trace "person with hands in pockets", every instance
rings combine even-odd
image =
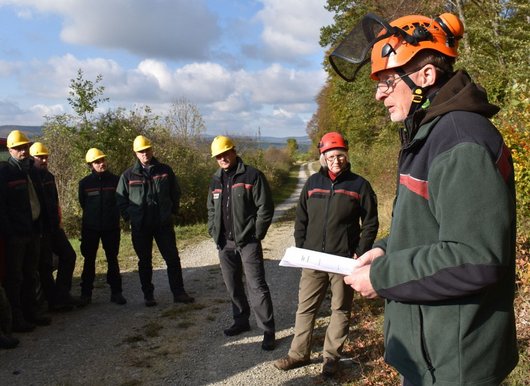
[[[258,326],[264,331],[262,349],[269,351],[275,349],[275,324],[271,294],[266,281],[261,240],[265,237],[272,220],[274,209],[270,187],[263,173],[251,166],[245,164],[237,154],[233,141],[225,136],[216,136],[212,142],[211,147],[212,157],[216,158],[219,168],[212,178],[207,201],[208,217],[208,232],[217,245],[223,278],[232,302],[233,325],[223,331],[226,336],[233,336],[250,330],[249,319],[250,315],[249,298]],[[247,297],[242,278],[245,274],[248,293]]]

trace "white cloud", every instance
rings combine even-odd
[[[320,27],[332,23],[332,16],[324,7],[325,2],[321,0],[262,0],[264,7],[257,15],[258,19],[262,21],[264,26],[262,36],[263,43],[267,54],[271,57],[286,60],[299,60],[306,55],[311,55],[323,51],[319,45]]]
[[[325,9],[323,0],[257,0],[264,7],[253,17],[248,14],[246,20],[238,16],[215,15],[206,8],[207,0],[91,0],[0,0],[0,7],[11,4],[28,22],[21,23],[29,28],[34,20],[46,20],[42,25],[52,25],[70,45],[50,46],[53,56],[44,50],[34,55],[30,45],[33,41],[11,47],[21,47],[21,61],[0,60],[0,86],[17,85],[8,92],[3,92],[15,101],[0,101],[0,116],[6,123],[41,124],[43,115],[53,115],[71,111],[67,101],[70,81],[81,67],[86,79],[94,81],[99,74],[103,75],[104,97],[110,97],[110,104],[100,107],[131,107],[149,105],[154,112],[165,113],[170,103],[180,98],[185,98],[198,106],[211,133],[236,132],[254,135],[260,127],[263,135],[303,135],[306,123],[315,109],[314,99],[326,80],[326,74],[320,67],[321,48],[318,43],[320,27],[331,22],[331,17]],[[240,44],[244,43],[252,46],[256,54],[250,59],[242,55]],[[57,34],[51,32],[46,37],[46,42],[56,42]],[[238,23],[238,30],[220,30]],[[264,29],[245,32],[245,28],[256,28],[260,26]],[[226,4],[236,8],[240,6],[233,1]],[[254,4],[244,9],[255,11]],[[55,24],[58,19],[63,23],[59,27]],[[25,115],[28,122],[19,121]],[[40,114],[40,122],[33,121]],[[216,52],[215,58],[207,55]]]
[[[60,36],[66,43],[122,50],[141,57],[167,58],[175,60],[186,59],[204,59],[220,33],[216,16],[208,10],[203,0],[99,0],[83,1],[61,0],[28,0],[8,1],[2,0],[0,5],[7,4],[19,7],[18,16],[28,19],[31,13],[30,8],[44,14],[56,14],[64,19]]]

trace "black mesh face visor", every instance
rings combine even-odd
[[[335,72],[345,80],[349,82],[354,80],[358,72],[364,65],[370,61],[370,54],[372,46],[378,41],[387,38],[400,32],[399,28],[393,27],[376,15],[368,13],[350,32],[346,37],[329,56],[329,61]]]

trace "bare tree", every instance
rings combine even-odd
[[[185,98],[178,98],[171,106],[168,114],[165,118],[165,123],[170,132],[176,136],[185,140],[199,136],[207,130],[202,116],[197,106]]]

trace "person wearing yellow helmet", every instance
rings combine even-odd
[[[41,236],[41,242],[39,264],[39,277],[44,298],[50,311],[70,310],[79,305],[79,299],[75,298],[70,294],[76,259],[76,253],[69,241],[61,224],[61,211],[55,177],[48,169],[48,161],[50,153],[47,147],[42,142],[36,142],[31,145],[29,151],[34,161],[34,165],[38,172],[39,179],[34,182],[39,183],[42,200],[42,212],[43,230]],[[57,274],[54,279],[53,253],[57,256]]]
[[[359,258],[360,266],[343,279],[363,296],[371,298],[379,296],[385,299],[385,360],[399,371],[406,385],[499,385],[516,366],[518,357],[513,301],[515,290],[515,246],[516,224],[514,174],[510,151],[490,119],[500,110],[489,102],[486,93],[464,70],[452,71],[458,52],[458,42],[464,34],[464,24],[453,14],[444,14],[434,18],[417,15],[404,16],[389,23],[373,15],[367,15],[330,56],[332,66],[340,76],[349,81],[354,80],[358,67],[371,58],[371,77],[376,83],[375,98],[386,106],[392,121],[404,123],[401,132],[402,145],[398,163],[398,189],[393,209],[390,233]]]
[[[136,158],[135,164],[124,172],[120,177],[117,192],[118,205],[123,219],[131,224],[131,236],[134,249],[138,256],[138,270],[146,307],[152,307],[157,305],[154,295],[154,286],[152,282],[152,256],[153,240],[155,240],[160,252],[166,263],[168,279],[175,303],[194,303],[194,298],[188,295],[184,288],[180,259],[177,247],[174,227],[180,203],[180,188],[175,174],[169,165],[159,162],[153,155],[153,150],[151,141],[143,135],[138,135],[133,142],[133,148]]]
[[[39,190],[37,170],[33,166],[33,161],[29,154],[30,142],[27,136],[19,130],[12,130],[7,137],[7,144],[10,155],[7,162],[0,169],[0,233],[5,237],[6,275],[4,282],[4,287],[11,306],[12,314],[12,329],[16,332],[25,332],[32,331],[36,325],[48,325],[52,322],[49,317],[41,312],[37,305],[36,293],[38,285],[38,267],[40,251],[40,237],[42,230],[42,204]]]
[[[117,205],[116,193],[119,177],[108,170],[106,156],[99,148],[90,148],[85,155],[85,161],[91,173],[81,179],[78,186],[78,199],[83,212],[82,216],[81,239],[80,249],[84,258],[84,262],[81,277],[81,302],[83,306],[92,302],[92,295],[95,277],[95,266],[97,251],[101,242],[107,262],[107,269],[106,280],[111,290],[110,301],[119,305],[125,305],[127,301],[122,294],[122,280],[118,259],[121,234],[119,209]]]
[[[255,314],[258,327],[264,331],[262,349],[269,351],[275,349],[275,325],[271,295],[265,276],[261,240],[265,237],[272,220],[274,209],[271,192],[267,180],[261,171],[245,164],[237,154],[233,141],[228,136],[216,136],[211,143],[211,156],[216,159],[219,168],[212,178],[207,201],[208,217],[208,232],[217,245],[223,278],[232,303],[233,325],[224,330],[225,336],[234,336],[250,330],[250,308],[242,278],[244,272],[251,306]]]

